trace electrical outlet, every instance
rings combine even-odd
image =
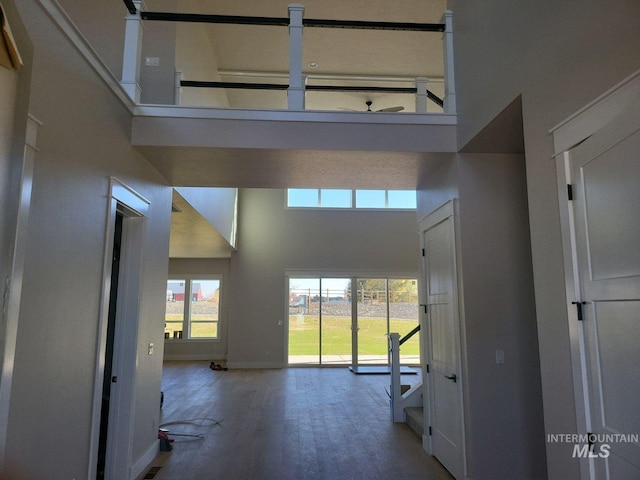
[[[149,343],[148,348],[148,355],[152,355],[154,350],[154,343]]]

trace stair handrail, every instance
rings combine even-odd
[[[415,335],[420,329],[420,324],[418,324],[418,325],[403,337],[399,340],[399,346],[403,345],[403,344]]]

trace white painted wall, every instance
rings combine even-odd
[[[236,211],[237,189],[233,188],[212,188],[190,187],[176,187],[175,190],[203,217],[217,230],[232,247],[235,247],[236,241]]]
[[[579,4],[566,0],[545,4],[537,2],[490,0],[479,2],[451,0],[448,6],[454,11],[455,55],[459,121],[458,137],[461,148],[519,94],[522,99],[528,197],[539,345],[544,405],[544,425],[547,433],[576,433],[576,421],[567,317],[558,199],[552,144],[549,129],[640,68],[640,10],[634,0],[623,0],[613,5],[605,0],[588,0]],[[578,478],[578,461],[571,458],[571,444],[547,444],[548,478]]]
[[[99,315],[109,184],[109,177],[114,175],[151,201],[151,209],[145,232],[141,292],[132,463],[157,443],[158,404],[161,378],[163,305],[168,262],[171,191],[163,179],[129,144],[130,114],[73,47],[36,0],[25,0],[15,4],[35,49],[29,111],[43,122],[39,135],[24,273],[24,278],[8,429],[7,478],[18,479],[47,478],[58,479],[87,478]],[[154,355],[147,355],[146,345],[151,342],[160,347]]]
[[[286,364],[285,339],[285,327],[277,323],[286,321],[287,296],[284,271],[309,270],[352,273],[377,272],[400,273],[417,272],[419,245],[415,212],[372,211],[298,210],[285,208],[285,190],[261,189],[241,189],[239,193],[239,215],[238,250],[231,257],[231,284],[228,341],[229,367],[280,367]]]

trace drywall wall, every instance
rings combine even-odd
[[[464,292],[464,326],[466,345],[468,415],[466,422],[471,443],[468,448],[469,478],[503,478],[540,479],[546,476],[542,400],[540,378],[527,203],[525,166],[523,155],[461,155],[458,160],[460,237]],[[504,351],[504,364],[496,364],[496,350]]]
[[[148,199],[151,205],[144,231],[136,371],[132,463],[157,445],[158,399],[161,384],[163,302],[168,263],[171,190],[160,175],[130,146],[129,136],[131,121],[129,111],[105,85],[36,0],[24,0],[15,5],[34,46],[34,56],[29,111],[43,123],[39,133],[28,234],[8,430],[6,477],[14,479],[50,478],[55,479],[87,478],[92,421],[106,228],[110,176],[115,176]],[[155,355],[148,355],[146,347],[150,342],[160,347]]]
[[[263,189],[240,189],[239,194],[238,250],[231,257],[231,300],[229,316],[229,367],[281,367],[286,365],[285,328],[287,300],[285,272],[308,271],[354,274],[415,273],[418,269],[419,247],[415,211],[343,211],[315,209],[285,209],[285,190]]]
[[[164,360],[222,360],[226,359],[229,318],[229,302],[233,285],[230,275],[230,259],[216,259],[198,258],[194,259],[180,258],[178,259],[170,259],[169,266],[169,277],[174,278],[183,275],[222,275],[222,285],[220,301],[219,326],[219,339],[213,340],[197,340],[191,341],[186,339],[178,340],[165,340]]]
[[[637,52],[640,45],[640,12],[634,0],[612,3],[605,0],[588,0],[579,4],[566,0],[545,4],[521,1],[492,0],[475,2],[451,0],[449,6],[454,13],[456,83],[458,95],[458,138],[461,149],[515,98],[521,94],[527,176],[527,185],[544,408],[546,433],[577,433],[570,354],[557,187],[550,129],[638,69],[640,62]],[[571,444],[547,444],[548,478],[578,478],[578,460],[571,457]]]
[[[236,239],[236,215],[237,189],[233,188],[212,188],[190,187],[176,187],[175,190],[203,217],[217,230],[232,247],[235,247]]]
[[[178,23],[176,34],[175,69],[183,74],[181,79],[195,81],[222,81],[218,72],[218,65],[216,49],[208,33],[211,29],[210,25],[197,23]],[[205,106],[228,107],[229,103],[225,89],[197,88],[182,88],[179,105],[188,106]],[[180,0],[179,12],[190,13],[211,13],[201,11],[198,0]]]
[[[542,402],[536,332],[536,324],[526,191],[526,179],[523,155],[465,154],[445,164],[421,181],[422,188],[419,192],[419,217],[424,216],[452,198],[458,198],[458,231],[462,316],[463,368],[465,419],[468,478],[509,478],[538,479],[546,477]],[[505,364],[496,364],[496,350],[504,351]]]

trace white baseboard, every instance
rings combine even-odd
[[[145,453],[132,465],[131,470],[131,480],[134,480],[142,474],[151,464],[159,452],[159,441],[155,440]]]
[[[218,356],[204,353],[197,354],[167,354],[165,350],[165,353],[163,359],[167,361],[214,361],[219,362],[223,361]]]
[[[281,369],[285,367],[284,362],[228,362],[226,366],[230,369]]]

